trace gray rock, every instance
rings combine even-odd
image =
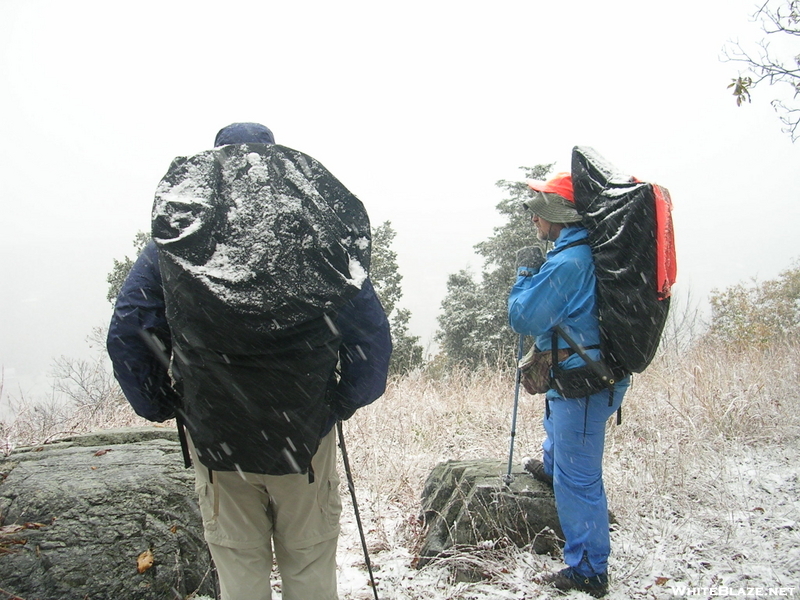
[[[494,460],[476,460],[472,461],[450,461],[437,465],[427,479],[422,496],[422,514],[425,530],[424,539],[418,564],[420,568],[439,556],[445,555],[461,547],[474,547],[482,542],[507,539],[519,547],[530,546],[535,553],[555,553],[563,543],[563,533],[559,524],[552,488],[535,479],[520,467],[512,470],[512,480],[506,484],[507,463]]]
[[[41,599],[141,600],[182,599],[194,592],[216,597],[216,579],[203,535],[202,522],[196,502],[193,471],[185,468],[175,429],[150,427],[100,432],[67,438],[38,448],[22,449],[0,463],[0,589],[28,600]],[[136,557],[149,550],[154,556],[153,566],[139,574]]]

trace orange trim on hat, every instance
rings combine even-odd
[[[564,198],[569,201],[574,203],[574,192],[570,173],[564,172],[556,174],[552,179],[546,181],[534,180],[527,180],[528,186],[533,190],[546,193],[554,193]]]

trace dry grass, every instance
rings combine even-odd
[[[665,510],[674,510],[674,504],[698,494],[708,501],[708,482],[720,479],[728,458],[747,449],[787,444],[796,445],[800,432],[800,369],[798,359],[800,352],[796,346],[785,346],[761,352],[701,347],[679,360],[672,357],[661,357],[645,373],[638,376],[624,403],[622,427],[609,427],[607,439],[606,477],[610,495],[621,512],[655,513]],[[664,492],[671,492],[670,502],[664,502]]]
[[[624,403],[622,426],[609,421],[604,475],[610,504],[621,524],[612,538],[614,548],[611,563],[619,597],[673,597],[671,585],[707,587],[724,582],[752,580],[750,585],[793,585],[800,581],[799,540],[800,505],[787,500],[798,491],[796,460],[800,458],[800,349],[793,344],[764,351],[699,347],[690,352],[661,354],[644,374],[637,375]],[[438,380],[419,373],[392,381],[384,397],[345,424],[351,463],[358,479],[359,501],[368,504],[370,514],[382,516],[371,521],[374,537],[383,540],[382,547],[401,544],[413,551],[420,532],[416,519],[423,482],[435,464],[446,459],[495,458],[507,461],[514,391],[513,374],[490,370],[474,373],[460,372]],[[503,582],[511,598],[548,593],[529,582],[535,571],[552,567],[546,559],[513,552],[514,558],[501,565],[486,557],[484,568],[496,584]],[[538,455],[542,436],[543,399],[521,392],[515,446],[515,464],[526,455]],[[447,579],[447,598],[482,598],[480,584],[459,586]],[[441,597],[394,579],[388,587],[404,586],[410,591],[392,597]],[[517,580],[516,588],[509,591],[507,577]],[[474,557],[462,557],[466,565],[475,561]]]
[[[673,598],[671,585],[709,586],[718,585],[791,586],[800,581],[800,486],[796,466],[800,460],[800,347],[788,345],[761,351],[702,347],[662,354],[643,375],[637,375],[623,405],[623,425],[616,426],[609,420],[605,462],[605,479],[611,507],[621,522],[612,537],[612,598]],[[435,464],[447,459],[508,458],[514,384],[512,373],[489,369],[478,372],[458,372],[436,379],[423,371],[391,380],[384,398],[359,412],[344,427],[370,549],[381,587],[392,598],[547,598],[549,593],[530,581],[538,570],[554,568],[550,559],[511,548],[483,548],[418,572],[409,569],[420,534],[418,515],[422,485]],[[140,423],[117,393],[100,394],[98,402],[80,402],[80,384],[71,402],[36,405],[12,400],[12,417],[0,423],[0,441],[6,451],[18,444],[39,444],[65,433]],[[538,455],[542,436],[543,399],[520,392],[514,463],[528,455]],[[456,582],[452,577],[457,562],[480,566],[490,579],[474,584]],[[343,538],[343,552],[358,558],[361,549],[350,525],[351,536]],[[342,597],[355,600],[364,593],[344,591]],[[78,369],[75,373],[93,373],[92,369]],[[355,589],[364,589],[360,579]]]

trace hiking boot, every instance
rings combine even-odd
[[[552,476],[546,473],[542,461],[534,458],[527,458],[523,464],[523,468],[536,479],[552,487],[553,483],[553,479]]]
[[[606,573],[600,574],[589,577],[581,575],[573,567],[568,567],[558,572],[545,575],[538,577],[538,583],[551,585],[560,591],[565,592],[573,590],[584,592],[596,598],[600,598],[606,595],[608,588],[608,578]]]

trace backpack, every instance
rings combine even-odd
[[[597,283],[597,302],[600,325],[602,361],[581,371],[592,371],[591,377],[582,372],[567,378],[568,371],[557,370],[554,375],[557,387],[569,397],[579,397],[610,386],[628,374],[641,372],[650,364],[657,350],[669,311],[671,287],[676,279],[676,259],[672,218],[672,203],[668,190],[658,185],[643,182],[620,172],[591,148],[576,146],[572,154],[572,179],[576,209],[582,216],[582,224],[588,231],[587,242],[592,251]]]
[[[183,394],[182,416],[202,463],[211,470],[237,470],[275,475],[308,472],[323,430],[331,415],[329,396],[335,383],[340,335],[334,324],[337,309],[357,294],[369,271],[371,235],[369,220],[362,203],[313,157],[279,145],[235,144],[176,159],[157,187],[152,214],[152,235],[158,246],[167,317],[173,342],[173,372]]]

